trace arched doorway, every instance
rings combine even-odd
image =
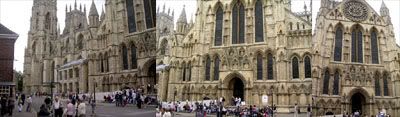
[[[366,100],[363,94],[359,93],[355,93],[351,98],[351,112],[353,113],[357,111],[361,113],[359,114],[363,114],[364,110],[363,112],[363,108],[365,111]]]
[[[244,85],[243,81],[239,78],[236,77],[232,79],[231,80],[229,84],[229,90],[232,92],[232,96],[235,97],[240,97],[243,102],[244,98]]]

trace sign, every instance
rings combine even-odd
[[[268,96],[266,95],[262,95],[262,102],[264,103],[268,103]]]

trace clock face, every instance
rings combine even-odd
[[[343,9],[345,17],[353,21],[359,22],[362,21],[366,20],[368,16],[368,7],[363,3],[359,1],[354,0],[350,0],[345,3]]]

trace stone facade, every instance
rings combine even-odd
[[[340,2],[329,0],[321,0],[321,6],[317,15],[315,27],[315,34],[313,35],[314,45],[312,53],[314,55],[313,62],[313,87],[314,105],[313,114],[318,116],[328,114],[352,113],[358,110],[364,116],[370,116],[375,115],[380,111],[386,110],[386,113],[392,116],[400,116],[399,103],[399,89],[400,84],[398,56],[399,54],[399,47],[396,43],[390,16],[389,10],[383,2],[379,14],[364,0],[344,0]]]
[[[51,93],[50,85],[54,84],[53,92],[60,93],[92,93],[95,87],[97,92],[104,92],[115,91],[125,87],[132,87],[137,88],[150,83],[153,87],[156,82],[154,70],[156,66],[155,11],[155,0],[105,0],[105,10],[103,9],[101,15],[98,14],[97,9],[93,1],[87,14],[85,6],[75,4],[71,7],[66,6],[65,10],[66,14],[65,27],[61,33],[58,26],[56,0],[34,0],[32,10],[31,24],[28,39],[28,45],[25,51],[24,77],[24,91],[27,93],[44,92]]]
[[[254,0],[249,1],[241,0],[197,0],[197,8],[193,21],[187,22],[186,13],[184,7],[176,24],[176,30],[173,30],[174,17],[174,12],[166,11],[164,6],[163,10],[157,12],[157,66],[157,73],[160,78],[159,83],[159,90],[158,94],[161,101],[171,101],[200,100],[206,97],[216,100],[220,97],[225,97],[228,106],[232,97],[240,97],[248,104],[262,106],[262,95],[269,95],[268,105],[276,104],[278,113],[283,113],[292,112],[295,104],[297,104],[301,111],[305,112],[308,104],[311,104],[311,90],[312,86],[311,69],[311,60],[313,61],[311,33],[311,12],[306,10],[305,4],[305,11],[295,12],[291,10],[291,0],[285,0],[277,2],[270,0]],[[233,33],[236,29],[239,33]],[[238,22],[238,26],[233,24]],[[259,13],[258,18],[255,14]]]

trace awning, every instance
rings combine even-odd
[[[161,65],[156,66],[156,71],[161,71],[166,69],[169,65],[163,64],[159,64]]]
[[[62,69],[67,68],[72,66],[77,65],[84,63],[86,59],[80,59],[78,60],[72,61],[61,66],[60,68]]]

